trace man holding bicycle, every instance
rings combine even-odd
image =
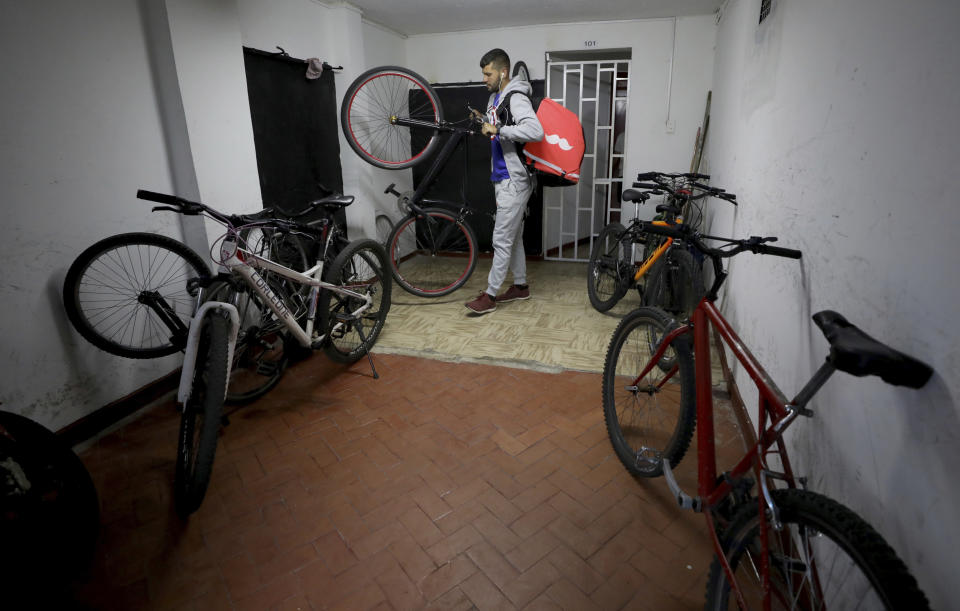
[[[497,48],[486,53],[480,60],[484,83],[491,94],[486,115],[474,111],[478,119],[483,120],[482,133],[491,137],[492,173],[497,209],[492,239],[494,256],[487,287],[476,299],[465,304],[474,313],[483,314],[495,311],[498,302],[530,299],[530,293],[526,281],[525,254],[522,241],[523,220],[528,201],[536,185],[535,179],[527,170],[519,154],[521,143],[543,140],[543,129],[534,111],[530,97],[533,89],[527,80],[510,78],[510,58],[504,50]],[[501,296],[497,294],[509,271],[513,276],[513,284]],[[514,91],[521,95],[508,95]]]

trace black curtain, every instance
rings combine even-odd
[[[339,151],[337,103],[333,70],[323,70],[319,79],[306,78],[307,63],[303,60],[244,47],[244,58],[260,182],[264,204],[291,214],[303,210],[307,203],[325,195],[319,185],[339,193],[343,188]]]
[[[493,188],[490,179],[490,142],[487,138],[476,136],[466,138],[439,174],[434,184],[426,193],[426,197],[455,201],[467,201],[476,212],[469,217],[469,222],[476,233],[480,250],[492,251],[493,212],[496,208]],[[433,84],[440,100],[446,121],[456,122],[469,116],[468,106],[484,112],[490,94],[482,84]],[[526,255],[540,255],[542,251],[542,189],[538,187],[529,201],[530,216],[526,219],[523,239]],[[414,186],[418,187],[442,147],[438,147],[433,156],[413,168]],[[531,82],[534,97],[543,97],[544,80],[535,80]],[[414,138],[422,134],[421,130],[411,130]]]

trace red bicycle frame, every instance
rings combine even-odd
[[[763,608],[769,611],[771,590],[769,567],[769,546],[767,525],[772,519],[775,529],[779,528],[777,513],[770,494],[768,479],[782,479],[789,488],[797,488],[796,483],[782,436],[784,430],[800,415],[807,413],[799,397],[812,395],[832,372],[832,368],[816,375],[797,399],[789,402],[767,373],[733,330],[712,301],[703,298],[693,313],[692,322],[681,326],[665,335],[653,356],[635,381],[635,385],[660,361],[671,342],[683,335],[692,333],[694,346],[698,457],[698,499],[690,499],[689,507],[704,513],[715,551],[741,608],[747,608],[714,526],[710,509],[716,506],[732,492],[731,480],[737,480],[752,470],[760,487],[758,498],[762,552],[760,560],[760,570],[764,600]],[[759,394],[759,417],[757,425],[757,440],[722,480],[717,479],[710,354],[710,325],[717,330],[723,341],[753,380]],[[767,456],[772,453],[779,455],[782,472],[771,471],[767,465]],[[678,364],[663,379],[661,386],[679,371]],[[668,481],[673,480],[666,463]]]

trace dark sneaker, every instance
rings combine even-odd
[[[494,311],[497,307],[495,299],[485,292],[481,292],[479,296],[474,300],[466,303],[465,306],[475,313],[480,314],[488,313]]]
[[[508,302],[516,300],[525,300],[530,299],[530,293],[528,285],[517,285],[515,284],[510,286],[510,288],[501,295],[497,296],[496,301],[499,302]]]

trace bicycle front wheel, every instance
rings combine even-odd
[[[214,312],[194,324],[202,324],[198,345],[196,365],[193,375],[191,393],[182,411],[180,425],[174,487],[175,506],[179,515],[184,518],[198,509],[202,503],[210,480],[220,425],[229,367],[228,358],[228,342],[231,322],[222,312]]]
[[[772,609],[929,609],[928,601],[903,563],[893,550],[873,528],[852,511],[827,497],[806,490],[786,489],[772,492],[783,529],[777,532],[768,522],[769,564]],[[763,593],[759,570],[761,565],[760,524],[757,500],[753,499],[740,506],[723,541],[725,553],[745,602],[751,608],[762,608]],[[719,560],[714,558],[708,579],[706,608],[713,610],[737,609],[738,605]]]
[[[409,293],[422,297],[440,297],[455,291],[468,281],[477,264],[477,241],[472,229],[454,214],[439,208],[424,209],[419,218],[414,212],[398,222],[388,240],[387,254],[391,272],[397,283]]]
[[[386,257],[380,244],[370,238],[350,243],[337,257],[327,275],[327,282],[372,298],[372,305],[367,309],[358,313],[365,301],[355,297],[339,294],[329,288],[321,291],[319,303],[319,310],[321,314],[321,328],[327,333],[328,339],[324,351],[332,360],[343,363],[352,363],[364,356],[376,342],[382,329],[391,304],[391,280],[386,268]]]
[[[403,169],[415,165],[428,157],[438,144],[438,131],[429,127],[413,128],[397,124],[397,119],[408,119],[438,126],[443,120],[443,112],[438,96],[423,77],[402,67],[384,66],[369,70],[358,77],[347,89],[341,108],[341,124],[344,135],[351,148],[363,159],[374,166],[387,169]]]
[[[203,259],[187,246],[169,237],[148,233],[125,233],[101,240],[81,253],[68,270],[63,287],[64,306],[69,320],[82,336],[96,346],[112,354],[129,358],[151,358],[169,355],[183,348],[185,340],[185,331],[196,305],[197,281],[209,279],[210,271]]]
[[[617,457],[632,475],[644,477],[654,477],[663,474],[663,460],[668,458],[674,467],[681,460],[689,446],[695,424],[695,393],[693,356],[688,337],[680,336],[671,343],[655,366],[645,376],[637,377],[652,359],[667,333],[676,327],[676,322],[664,312],[655,308],[640,308],[632,312],[621,321],[611,339],[603,368],[603,408],[608,434]]]
[[[607,225],[602,229],[593,246],[588,265],[587,292],[592,306],[599,312],[605,312],[612,308],[628,291],[632,279],[630,275],[632,270],[630,254],[632,243],[628,241],[624,243],[620,241],[626,230],[622,224],[614,222]]]

